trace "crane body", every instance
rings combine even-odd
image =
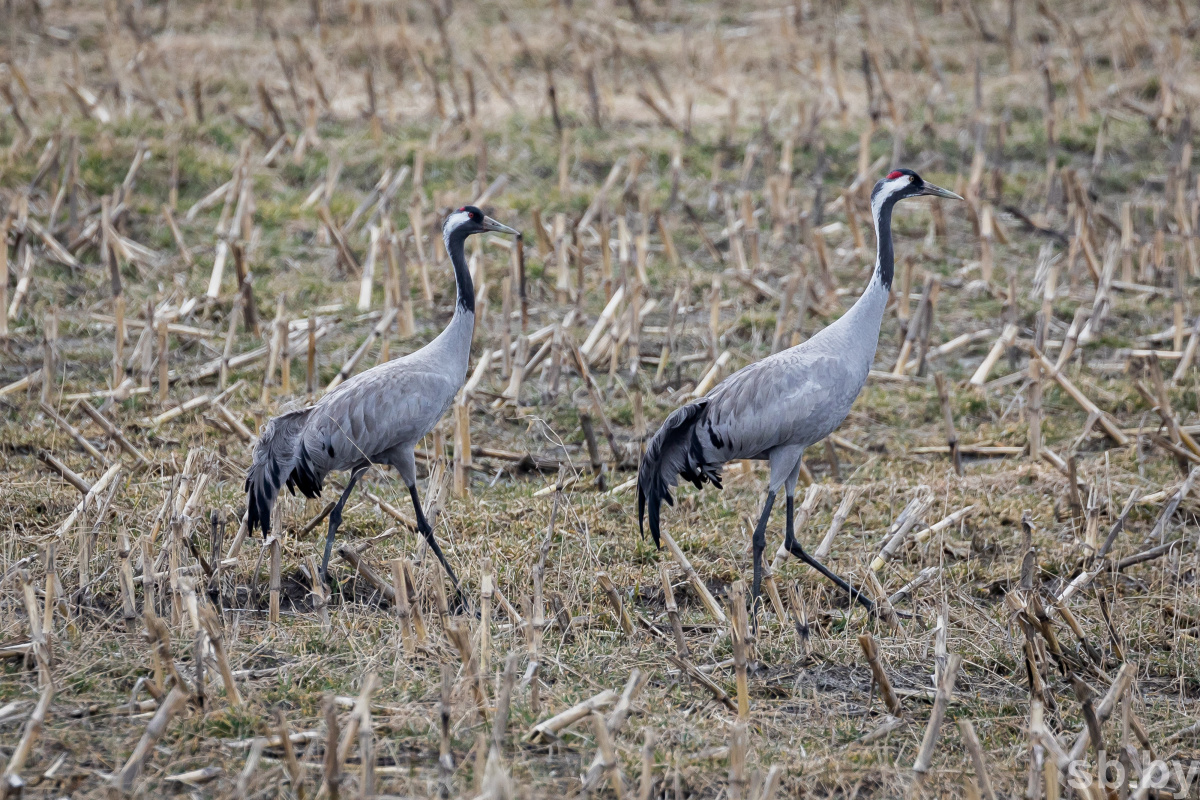
[[[268,422],[256,446],[246,481],[249,528],[259,527],[265,535],[270,531],[270,512],[282,486],[311,498],[319,497],[328,474],[348,470],[351,477],[331,512],[320,577],[324,580],[343,508],[358,479],[373,464],[393,467],[408,487],[419,530],[459,591],[458,579],[446,560],[423,513],[416,486],[415,446],[435,427],[466,380],[474,322],[474,293],[463,250],[466,237],[488,231],[520,236],[518,232],[484,215],[479,209],[468,205],[449,215],[443,225],[443,239],[454,268],[457,291],[455,310],[449,325],[428,345],[406,356],[384,363],[345,380],[313,405],[279,415]]]
[[[746,366],[718,385],[710,394],[672,412],[651,440],[638,470],[639,525],[648,517],[655,544],[659,543],[661,502],[673,503],[671,491],[681,477],[700,487],[709,482],[720,488],[722,465],[736,459],[768,460],[770,470],[766,500],[753,537],[754,597],[760,592],[766,526],[779,489],[785,489],[787,505],[784,552],[800,558],[869,608],[872,602],[804,551],[794,535],[794,494],[805,448],[829,436],[845,419],[867,379],[876,351],[883,315],[890,293],[894,261],[891,236],[891,208],[902,198],[924,195],[962,199],[957,194],[925,182],[911,170],[895,170],[876,184],[871,199],[878,244],[877,258],[870,282],[856,303],[839,319],[803,343]]]

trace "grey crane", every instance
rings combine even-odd
[[[649,443],[640,464],[638,478],[639,525],[644,526],[647,509],[651,534],[659,547],[661,502],[673,503],[671,490],[682,476],[700,489],[707,481],[720,488],[722,464],[739,459],[768,460],[770,469],[767,498],[753,535],[753,597],[760,595],[766,528],[778,490],[783,487],[786,493],[785,551],[809,564],[869,609],[873,603],[805,551],[794,536],[794,492],[805,448],[824,439],[841,424],[866,381],[876,351],[882,319],[893,277],[892,209],[899,200],[924,195],[963,199],[954,193],[926,182],[912,170],[898,168],[879,181],[872,191],[871,204],[878,245],[874,271],[869,284],[855,304],[835,322],[801,344],[742,368],[717,386],[710,394],[671,412]]]
[[[473,287],[463,250],[467,236],[488,231],[520,236],[519,232],[489,217],[474,206],[465,206],[448,215],[443,225],[443,240],[453,266],[457,292],[455,310],[447,327],[428,345],[406,356],[376,366],[341,383],[313,405],[276,416],[268,422],[256,446],[244,487],[248,494],[248,527],[269,534],[271,510],[282,485],[313,499],[320,495],[325,478],[332,472],[350,470],[350,478],[329,516],[329,525],[320,578],[325,581],[332,548],[346,502],[360,476],[374,463],[394,467],[408,488],[419,529],[462,597],[457,577],[446,560],[423,513],[416,487],[415,447],[436,425],[465,381],[475,320]]]

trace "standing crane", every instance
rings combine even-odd
[[[319,498],[325,478],[332,472],[350,470],[350,478],[330,514],[320,578],[325,581],[334,538],[342,520],[343,508],[358,479],[373,463],[393,467],[407,486],[417,519],[417,527],[461,595],[458,579],[446,560],[423,513],[416,486],[415,446],[435,427],[465,382],[475,319],[474,291],[463,248],[468,236],[489,231],[520,236],[519,232],[487,216],[475,206],[465,206],[450,214],[443,224],[443,240],[454,269],[457,297],[454,313],[447,327],[428,345],[404,357],[384,363],[350,378],[324,395],[315,405],[278,415],[268,422],[256,446],[244,487],[248,494],[248,527],[269,534],[271,510],[282,485],[294,493],[297,487],[307,498]]]
[[[894,259],[891,226],[892,208],[902,199],[926,195],[962,200],[956,193],[926,182],[912,170],[896,169],[878,182],[871,193],[871,205],[878,246],[873,276],[857,302],[835,322],[801,344],[742,368],[716,387],[710,394],[672,412],[648,444],[638,471],[639,526],[643,526],[648,508],[651,535],[659,547],[661,502],[674,505],[671,490],[682,476],[700,489],[707,481],[720,488],[722,465],[737,459],[768,460],[770,469],[767,497],[753,536],[753,597],[760,596],[766,528],[778,490],[783,487],[786,493],[786,531],[782,552],[798,557],[870,610],[872,602],[804,550],[794,535],[794,494],[805,448],[826,438],[841,424],[866,381],[876,351],[881,324],[893,278]]]

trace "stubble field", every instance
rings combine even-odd
[[[0,10],[0,758],[5,796],[549,796],[729,797],[1104,796],[1067,783],[1125,752],[1132,792],[1177,795],[1200,746],[1200,601],[1196,596],[1200,386],[1200,192],[1192,157],[1200,12],[1183,2],[908,1],[903,3],[573,2],[114,2],[35,0]],[[723,491],[682,488],[663,518],[678,554],[639,537],[634,472],[643,444],[669,412],[742,366],[803,340],[841,315],[867,283],[875,252],[868,193],[891,166],[909,166],[968,201],[910,201],[895,211],[896,279],[871,378],[837,435],[807,451],[796,534],[885,608],[871,617],[794,559],[778,563],[764,604],[745,614],[752,530],[766,489],[764,464],[730,463]],[[455,282],[438,233],[446,212],[472,201],[525,236],[468,243],[479,309],[468,388],[418,454],[419,490],[470,608],[440,607],[449,586],[415,530],[407,492],[394,473],[373,468],[350,500],[325,589],[314,583],[329,506],[348,476],[334,476],[320,501],[282,495],[271,541],[245,534],[243,482],[255,435],[270,416],[345,377],[427,344],[451,318]],[[1144,754],[1180,766],[1163,785],[1140,774]],[[782,539],[782,501],[768,530],[768,555]]]

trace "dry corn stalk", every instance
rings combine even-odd
[[[1018,329],[1014,324],[1008,324],[1001,335],[994,343],[988,354],[970,379],[969,384],[976,387],[982,387],[987,380],[989,373],[1006,350],[1011,347],[1016,339]]]
[[[214,611],[207,604],[200,607],[201,620],[206,631],[216,659],[225,689],[227,697],[232,705],[240,706],[242,702],[228,659],[225,649],[223,632],[220,620]]]
[[[597,572],[596,578],[604,592],[622,629],[626,636],[632,636],[634,632],[634,626],[628,612],[625,608],[618,591],[608,574],[604,572]]]
[[[938,684],[934,704],[919,752],[913,766],[914,780],[910,790],[910,796],[918,796],[930,771],[934,751],[940,736],[940,729],[953,692],[956,678],[962,659],[958,654],[950,654]]]
[[[1075,386],[1061,371],[1047,360],[1044,355],[1035,351],[1033,356],[1040,361],[1043,371],[1043,375],[1056,381],[1060,386],[1089,416],[1094,415],[1101,426],[1110,437],[1120,446],[1126,446],[1129,441],[1128,437],[1108,414],[1104,412]]]
[[[960,719],[958,723],[964,744],[970,754],[975,771],[975,778],[982,793],[983,800],[997,800],[997,794],[993,788],[989,774],[987,770],[984,752],[973,725],[970,720]]]
[[[486,678],[479,673],[478,658],[471,645],[470,632],[461,624],[456,622],[449,625],[446,633],[458,651],[467,677],[470,683],[480,716],[483,720],[487,720],[487,711]]]
[[[709,613],[721,624],[727,623],[725,615],[685,555],[669,534],[664,530],[659,533],[661,538],[667,546],[695,589]]]
[[[878,647],[872,634],[868,633],[859,635],[858,640],[871,668],[874,682],[879,689],[889,713],[896,717],[903,717],[903,710],[879,658]]]
[[[737,692],[738,719],[744,723],[749,717],[749,692],[747,670],[747,664],[749,644],[749,633],[746,606],[746,595],[744,583],[739,580],[733,584],[730,599],[732,617],[731,632]]]
[[[879,572],[889,562],[896,558],[913,528],[923,517],[932,502],[928,487],[919,486],[915,496],[905,507],[890,528],[880,552],[870,565],[872,572]]]
[[[830,526],[825,535],[813,553],[815,559],[822,561],[828,556],[831,549],[833,540],[841,529],[858,499],[864,490],[860,487],[856,486],[848,486],[843,493],[842,498],[831,521]],[[808,501],[808,495],[806,491],[805,505]],[[800,511],[804,511],[803,504]],[[808,517],[803,517],[806,522]]]
[[[534,726],[526,736],[526,740],[532,743],[553,741],[557,739],[560,733],[569,726],[589,716],[592,712],[608,706],[615,702],[618,698],[617,692],[607,689],[585,700]]]
[[[38,702],[28,720],[16,747],[11,755],[0,779],[3,783],[0,787],[0,797],[20,796],[25,784],[20,774],[42,730],[47,712],[55,692],[54,683],[46,683]],[[0,241],[0,247],[4,243]]]
[[[116,777],[115,783],[121,791],[128,794],[132,792],[135,782],[152,750],[162,736],[173,717],[185,707],[187,700],[187,694],[184,685],[176,685],[167,696],[149,722],[142,737],[127,761]]]

